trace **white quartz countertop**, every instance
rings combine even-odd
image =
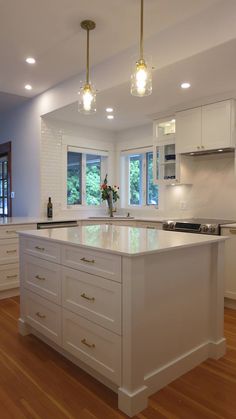
[[[165,219],[160,217],[126,217],[122,216],[108,217],[100,216],[102,217],[86,217],[74,216],[70,217],[66,216],[64,217],[44,218],[22,217],[0,217],[0,225],[16,225],[44,223],[58,222],[75,221],[86,221],[84,220],[93,221],[117,221],[123,220],[132,221],[137,221],[158,222],[160,223]]]
[[[220,227],[222,228],[236,228],[236,223],[231,223],[233,224],[225,224]]]
[[[160,230],[152,230],[144,228],[109,225],[89,225],[91,226],[74,227],[70,228],[38,230],[24,231],[20,232],[20,236],[40,239],[44,239],[64,244],[76,246],[128,256],[135,256],[154,253],[164,252],[179,248],[197,246],[213,243],[226,240],[226,237],[218,236],[206,236],[198,234],[172,232]]]

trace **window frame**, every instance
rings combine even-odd
[[[64,209],[68,209],[71,211],[81,209],[98,209],[104,207],[104,203],[101,201],[100,205],[87,205],[86,200],[86,155],[96,155],[101,157],[101,183],[103,178],[104,179],[108,169],[108,160],[109,156],[108,151],[95,149],[84,148],[67,144],[63,144],[63,156],[62,160],[63,176],[63,183],[62,181],[63,189],[63,200],[64,204],[63,205]],[[68,156],[68,152],[76,152],[82,154],[81,161],[81,204],[68,204],[67,199],[67,178]]]
[[[157,184],[158,192],[158,204],[149,204],[148,201],[148,166],[147,161],[148,157],[148,153],[153,153],[153,148],[149,148],[145,148],[144,150],[140,149],[129,150],[129,151],[121,154],[125,160],[125,176],[128,180],[127,185],[125,188],[125,206],[128,208],[147,208],[154,209],[152,208],[160,209],[160,189]],[[141,187],[141,203],[136,205],[134,204],[130,204],[130,178],[129,174],[130,158],[135,155],[140,155],[142,160],[142,164]],[[125,185],[124,183],[123,181],[123,185]]]

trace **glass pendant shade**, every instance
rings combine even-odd
[[[89,83],[87,83],[83,86],[82,86],[78,94],[79,95],[78,106],[78,111],[83,114],[88,115],[96,112],[96,91],[94,87]]]
[[[152,66],[147,61],[143,59],[139,59],[135,64],[133,71],[131,75],[131,95],[141,97],[151,95],[152,91]]]

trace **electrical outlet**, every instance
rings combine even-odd
[[[13,190],[11,193],[11,198],[14,199],[15,197],[15,192]]]

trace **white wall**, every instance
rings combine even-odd
[[[41,158],[41,215],[45,217],[46,211],[46,207],[49,195],[52,199],[54,212],[56,216],[73,214],[74,217],[78,212],[78,216],[86,215],[104,211],[97,208],[94,209],[81,207],[80,209],[71,207],[66,208],[66,202],[64,202],[63,179],[63,136],[70,136],[78,147],[106,150],[108,151],[108,170],[109,182],[113,184],[114,178],[115,156],[114,137],[111,132],[99,129],[90,128],[60,121],[57,121],[46,118],[42,118]]]
[[[12,112],[2,116],[0,131],[0,144],[11,140],[12,144],[12,190],[15,191],[15,197],[12,201],[13,216],[35,216],[39,215],[40,201],[40,143],[39,139],[40,131],[40,119],[38,115],[37,110],[31,101]]]

